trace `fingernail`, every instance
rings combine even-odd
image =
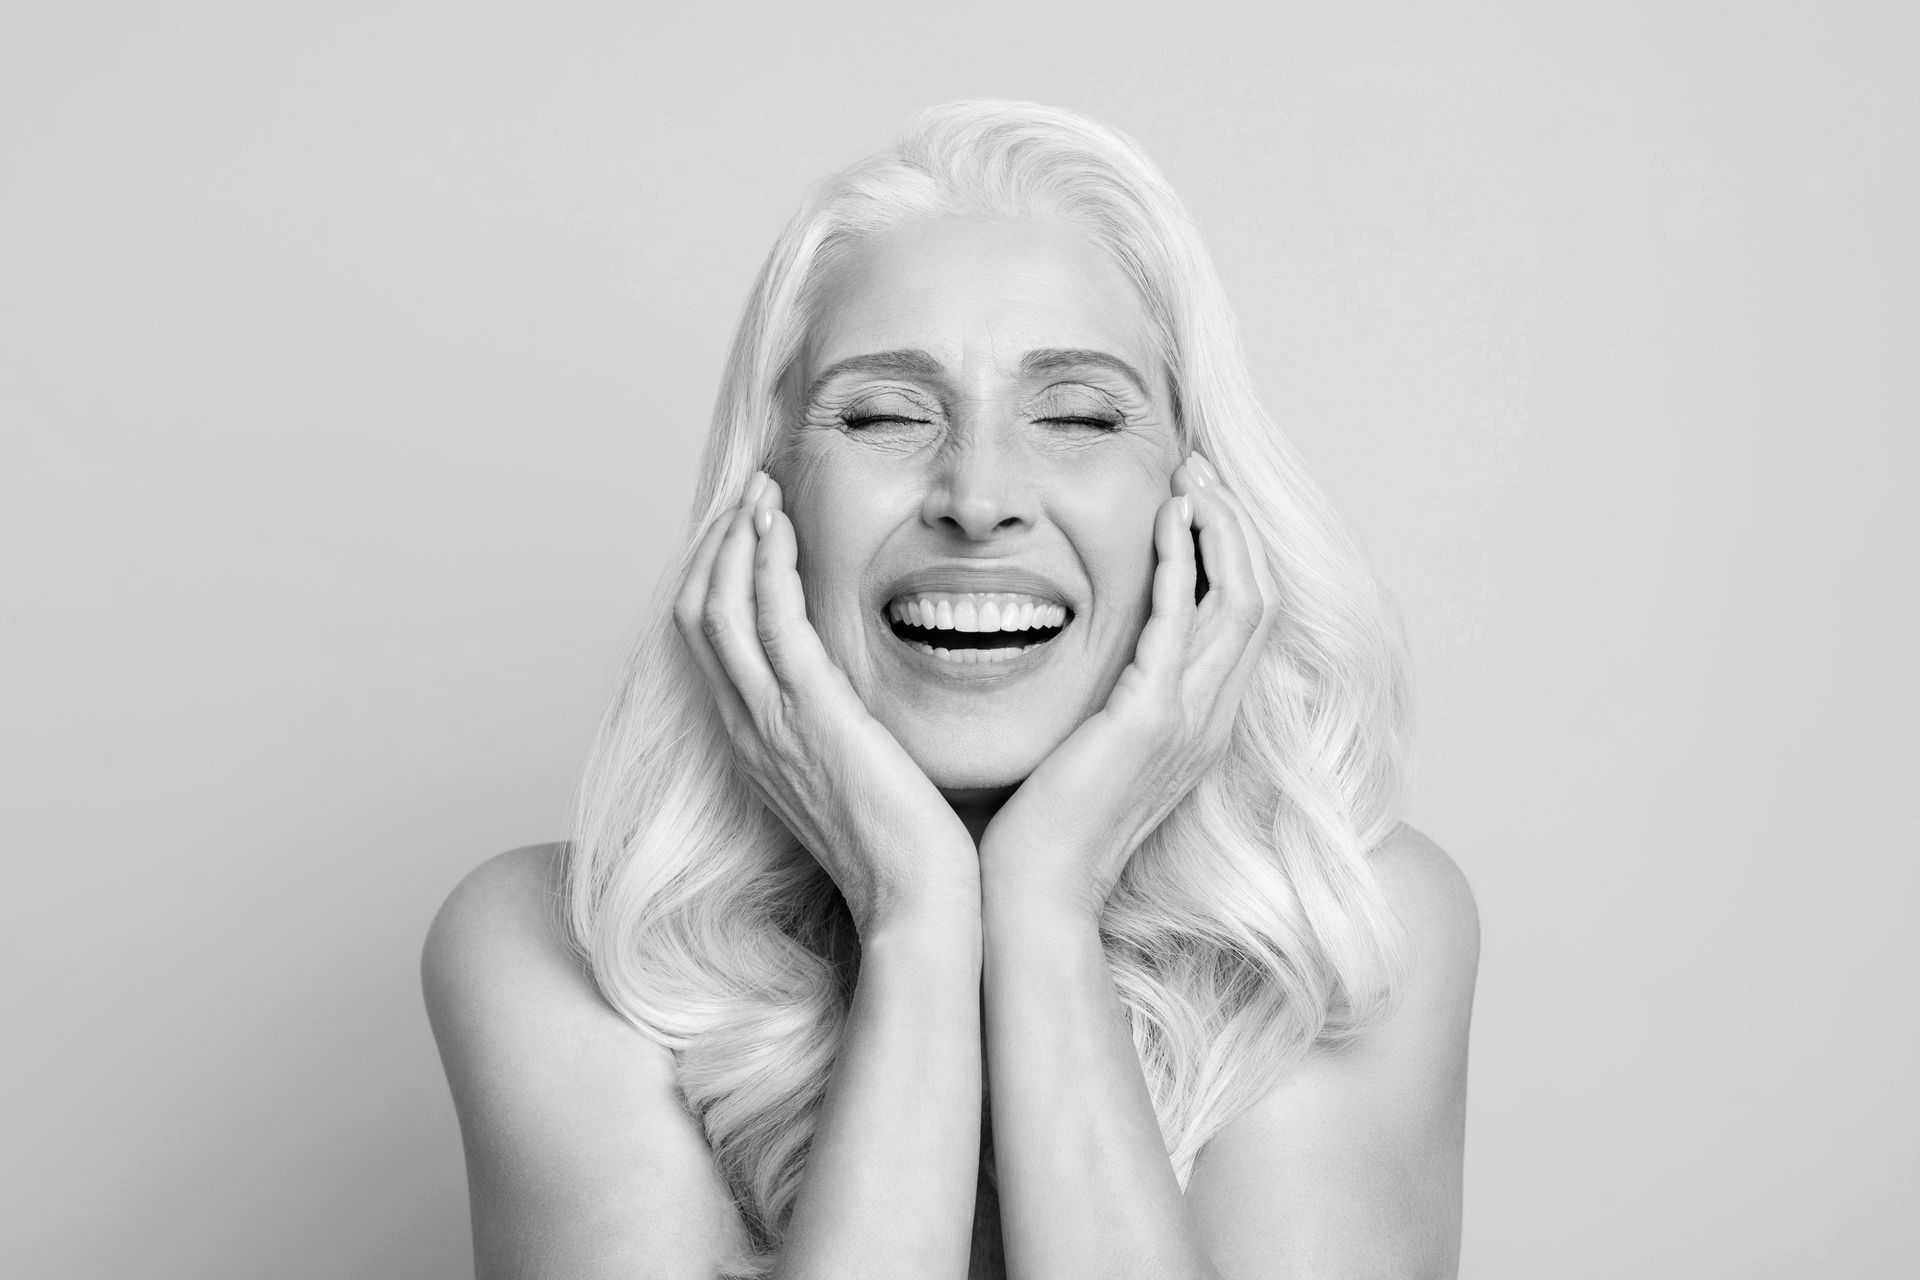
[[[1179,511],[1182,524],[1190,527],[1192,520],[1192,511],[1190,499],[1185,495],[1180,495],[1179,500]]]
[[[747,487],[744,500],[750,504],[756,501],[764,490],[768,481],[768,476],[762,471],[756,471]]]
[[[754,523],[759,535],[764,537],[770,530],[772,522],[772,512],[770,508],[763,506],[756,510],[754,517]]]
[[[1210,482],[1211,470],[1207,465],[1205,459],[1196,453],[1188,455],[1186,469],[1190,480],[1195,488],[1203,488]]]

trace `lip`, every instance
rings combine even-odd
[[[1051,660],[1055,642],[1037,644],[1018,656],[990,663],[962,663],[943,659],[921,651],[901,639],[883,624],[885,646],[910,667],[944,679],[967,684],[1004,684],[1036,672]]]
[[[901,640],[893,631],[885,610],[895,598],[925,593],[1012,593],[1032,596],[1067,608],[1069,630],[1078,616],[1075,607],[1059,584],[1036,572],[1007,565],[950,563],[928,567],[906,574],[885,586],[871,612],[874,625],[885,634],[885,644],[912,668],[961,683],[1003,684],[1035,672],[1051,661],[1059,636],[1018,656],[991,663],[959,663],[940,659]]]

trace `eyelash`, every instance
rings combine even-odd
[[[866,415],[862,416],[842,416],[842,422],[850,430],[864,429],[875,424],[898,424],[927,425],[930,420],[909,418],[901,415]],[[1057,423],[1089,427],[1107,433],[1118,433],[1122,426],[1118,421],[1084,416],[1061,416],[1035,419],[1044,423]]]
[[[849,415],[841,417],[843,424],[849,429],[861,429],[874,424],[896,424],[927,425],[930,420],[910,418],[902,415]]]

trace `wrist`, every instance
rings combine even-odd
[[[1110,887],[1097,871],[1107,859],[1080,850],[1057,847],[1043,849],[999,847],[983,843],[979,860],[980,893],[983,915],[1030,915],[1068,923],[1085,920],[1097,926]]]
[[[984,902],[982,925],[983,958],[982,977],[988,991],[1004,991],[1009,983],[1030,993],[1051,992],[1057,995],[1078,990],[1110,978],[1110,967],[1099,925],[1099,913],[1074,898],[1055,896],[1026,896],[1009,894]]]
[[[1097,932],[1106,900],[1089,882],[1040,873],[1036,870],[998,874],[987,873],[983,867],[981,895],[982,931],[1008,927],[1024,930]]]
[[[865,911],[856,913],[855,924],[864,951],[887,945],[924,951],[953,949],[979,951],[982,914],[980,882],[977,874],[926,878],[902,889],[878,893]]]
[[[914,914],[902,913],[875,920],[860,934],[861,968],[863,975],[881,968],[899,967],[934,973],[945,970],[977,983],[984,955],[983,930],[978,910],[967,916],[957,912]]]

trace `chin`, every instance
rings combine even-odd
[[[983,734],[938,735],[930,733],[901,735],[902,746],[933,784],[943,792],[1009,790],[1019,785],[1043,760],[1053,743],[1020,743],[1014,734],[990,731]]]
[[[928,776],[940,792],[950,798],[965,793],[1011,793],[1026,779],[1027,772],[1010,773],[1004,770],[997,771],[984,769],[955,771],[928,769]]]

